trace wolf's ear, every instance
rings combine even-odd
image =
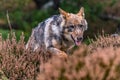
[[[59,9],[60,14],[62,14],[65,18],[69,16],[69,13],[65,11],[60,8]]]
[[[84,9],[82,6],[81,8],[77,14],[79,16],[83,16],[81,17],[85,18]]]

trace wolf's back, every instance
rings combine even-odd
[[[26,49],[31,48],[29,49],[35,50],[41,47],[43,47],[44,43],[44,33],[45,23],[43,22],[41,22],[37,27],[32,30],[32,33],[26,45]]]

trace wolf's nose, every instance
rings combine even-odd
[[[83,37],[78,37],[77,39],[78,41],[82,41],[83,39]]]

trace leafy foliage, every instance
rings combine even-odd
[[[27,7],[32,0],[27,0],[23,1],[17,0],[1,0],[0,3],[0,5],[3,7],[0,7],[0,11],[8,10],[12,10],[19,9]],[[14,6],[13,7],[13,5],[14,5]]]

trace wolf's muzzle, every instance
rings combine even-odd
[[[83,37],[77,37],[76,41],[71,34],[71,37],[73,40],[76,46],[79,46],[81,43],[83,39]]]
[[[77,41],[82,41],[83,39],[83,37],[77,37]]]

